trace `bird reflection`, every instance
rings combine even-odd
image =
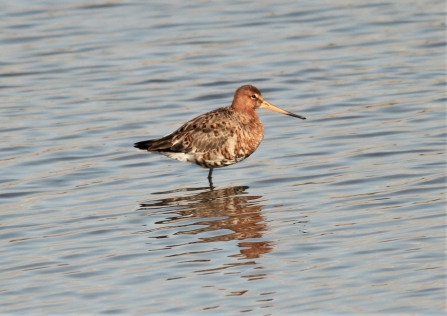
[[[154,224],[168,225],[171,230],[174,223],[179,229],[175,235],[184,234],[189,235],[207,233],[208,237],[199,238],[195,243],[204,243],[222,241],[240,240],[239,247],[241,247],[239,256],[246,259],[257,258],[262,254],[270,252],[272,247],[269,241],[243,241],[247,239],[261,239],[267,228],[266,220],[261,211],[262,207],[259,203],[260,196],[254,196],[246,195],[247,186],[238,186],[221,189],[191,188],[165,192],[159,192],[153,194],[177,194],[183,191],[202,191],[194,195],[164,198],[155,202],[141,203],[141,209],[146,210],[153,209],[160,210],[169,217]]]

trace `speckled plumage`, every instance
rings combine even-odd
[[[275,107],[264,100],[261,93],[255,86],[245,85],[236,90],[231,107],[224,107],[201,115],[189,121],[172,133],[161,138],[134,143],[136,148],[153,152],[157,152],[173,159],[195,163],[202,167],[210,169],[209,178],[213,169],[228,166],[243,160],[251,155],[258,147],[264,137],[264,128],[255,109],[263,107],[288,115],[304,119],[305,118]]]

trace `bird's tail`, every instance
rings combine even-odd
[[[135,143],[134,146],[134,147],[139,149],[142,150],[147,150],[149,149],[151,144],[154,141],[150,140],[146,140],[148,141],[143,141]]]
[[[171,151],[171,150],[172,143],[170,143],[170,139],[166,136],[165,137],[157,139],[149,140],[138,142],[134,144],[134,147],[140,149],[140,150],[155,151]]]

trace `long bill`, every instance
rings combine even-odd
[[[265,100],[263,100],[263,102],[260,108],[265,108],[270,110],[276,112],[294,117],[302,119],[306,119],[305,117],[292,113],[275,106],[271,104]]]

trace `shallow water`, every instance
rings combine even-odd
[[[0,312],[17,314],[118,313],[210,314],[389,313],[441,314],[446,311],[445,214],[445,5],[444,1],[394,2],[346,1],[277,1],[273,4],[246,1],[235,4],[166,1],[152,5],[129,1],[41,1],[5,2],[0,13],[0,142],[0,261]],[[307,118],[306,122],[260,109],[266,132],[263,143],[249,159],[230,167],[214,170],[212,191],[206,178],[207,170],[135,150],[132,143],[165,135],[197,115],[231,103],[234,90],[247,82],[257,86],[269,102]]]

